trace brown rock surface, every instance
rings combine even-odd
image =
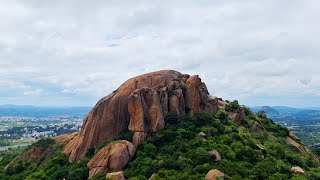
[[[228,103],[224,101],[220,98],[218,100],[218,108],[222,109],[226,109],[226,107],[228,104]]]
[[[213,113],[217,112],[218,108],[219,108],[218,105],[219,99],[216,97],[212,96],[208,96],[207,102],[205,107],[205,111],[209,113]]]
[[[291,168],[291,172],[295,174],[305,174],[304,170],[300,167],[299,166],[295,166]]]
[[[194,75],[187,79],[186,86],[186,107],[189,112],[188,113],[189,115],[193,115],[200,112],[200,89],[201,81],[198,75]]]
[[[261,123],[255,122],[254,123],[252,127],[253,132],[255,132],[260,133],[258,132],[263,132],[263,129],[261,125],[259,124]]]
[[[112,180],[125,180],[124,172],[122,171],[117,171],[119,172],[114,172],[106,174],[106,178]]]
[[[223,180],[225,175],[220,171],[216,169],[212,170],[210,170],[207,174],[205,178],[207,180]]]
[[[221,157],[217,150],[213,150],[209,152],[212,157],[214,162],[216,162],[221,161]]]
[[[168,92],[166,87],[163,88],[162,87],[159,91],[159,95],[160,101],[162,108],[164,118],[169,112],[169,103],[168,98],[169,100]]]
[[[239,110],[238,112],[228,112],[228,117],[238,125],[244,124],[246,118],[245,114],[243,110]]]
[[[296,150],[303,154],[308,154],[308,151],[302,146],[297,142],[291,138],[290,137],[286,137],[285,140],[288,144],[292,145]]]
[[[289,133],[289,137],[295,140],[299,140],[301,139],[297,137],[294,132],[290,131]]]
[[[170,101],[169,99],[170,108],[169,108],[171,113],[175,113],[180,117],[184,117],[185,115],[185,105],[184,98],[183,94],[182,89],[175,89],[177,90],[173,90],[170,94]]]
[[[148,88],[143,88],[141,89],[136,90],[129,96],[128,101],[128,109],[130,116],[130,121],[128,129],[131,131],[138,132],[148,132],[149,130],[153,132],[158,132],[164,129],[164,118],[162,108],[160,101],[159,96],[156,90]]]
[[[137,146],[138,144],[146,139],[148,135],[146,132],[135,132],[133,136],[132,141],[133,145]]]
[[[91,177],[96,174],[101,173],[105,173],[110,170],[115,171],[120,171],[129,161],[134,155],[135,151],[135,146],[131,143],[127,141],[121,140],[123,141],[118,141],[114,143],[109,144],[103,148],[89,161],[87,165],[90,170],[89,173],[89,177]]]

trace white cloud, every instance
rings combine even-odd
[[[251,0],[237,1],[211,1],[207,0],[193,1],[134,1],[86,1],[82,0],[64,1],[31,1],[13,0],[2,3],[0,9],[0,59],[1,93],[0,104],[15,103],[19,104],[74,105],[92,105],[101,97],[113,91],[124,81],[133,76],[160,69],[175,69],[184,73],[199,74],[207,84],[211,93],[229,99],[238,99],[243,103],[251,105],[259,104],[302,106],[318,106],[320,91],[319,85],[320,77],[317,69],[320,65],[318,60],[320,56],[318,36],[320,28],[316,18],[320,16],[318,1],[280,1],[271,0],[255,1]],[[10,92],[15,98],[4,92],[8,85],[18,86]],[[38,98],[24,97],[31,94]],[[310,98],[306,103],[305,97]]]

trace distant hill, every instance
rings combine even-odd
[[[268,117],[274,120],[275,121],[301,121],[320,120],[320,110],[313,109],[295,108],[283,106],[272,106],[274,107],[268,106],[258,106],[256,107],[251,107],[250,109],[254,112],[256,113],[260,111],[264,111]]]
[[[57,107],[41,106],[21,105],[0,105],[0,116],[7,116],[28,117],[43,117],[63,115],[74,116],[86,114],[90,111],[91,107]]]

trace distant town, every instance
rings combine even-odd
[[[28,111],[24,108],[18,110],[22,112],[17,113],[17,108],[10,107],[12,112],[15,112],[14,115],[8,114],[2,114],[5,112],[11,112],[8,108],[4,111],[2,106],[0,110],[3,110],[0,117],[0,151],[3,151],[12,148],[27,146],[40,139],[47,138],[52,138],[59,135],[79,131],[82,125],[84,119],[90,108],[68,108],[61,109],[55,108],[29,108],[30,111],[27,116],[21,116],[24,114],[23,111]],[[32,115],[32,111],[34,111],[34,116],[29,116]]]
[[[91,107],[40,107],[28,106],[0,105],[0,151],[3,151],[12,148],[27,146],[40,139],[47,138],[51,138],[63,134],[75,132],[80,130],[84,119],[87,114],[91,109]],[[266,107],[252,108],[255,113],[261,110],[265,111],[267,115],[277,123],[285,126],[292,131],[310,148],[320,148],[320,111],[318,110],[295,109],[286,107],[275,107],[273,108],[265,106]]]

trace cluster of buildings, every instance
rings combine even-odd
[[[29,143],[33,142],[40,139],[46,138],[50,138],[54,137],[58,135],[79,131],[82,125],[83,118],[77,117],[47,117],[43,118],[31,117],[0,117],[0,146],[13,146],[18,144]]]

